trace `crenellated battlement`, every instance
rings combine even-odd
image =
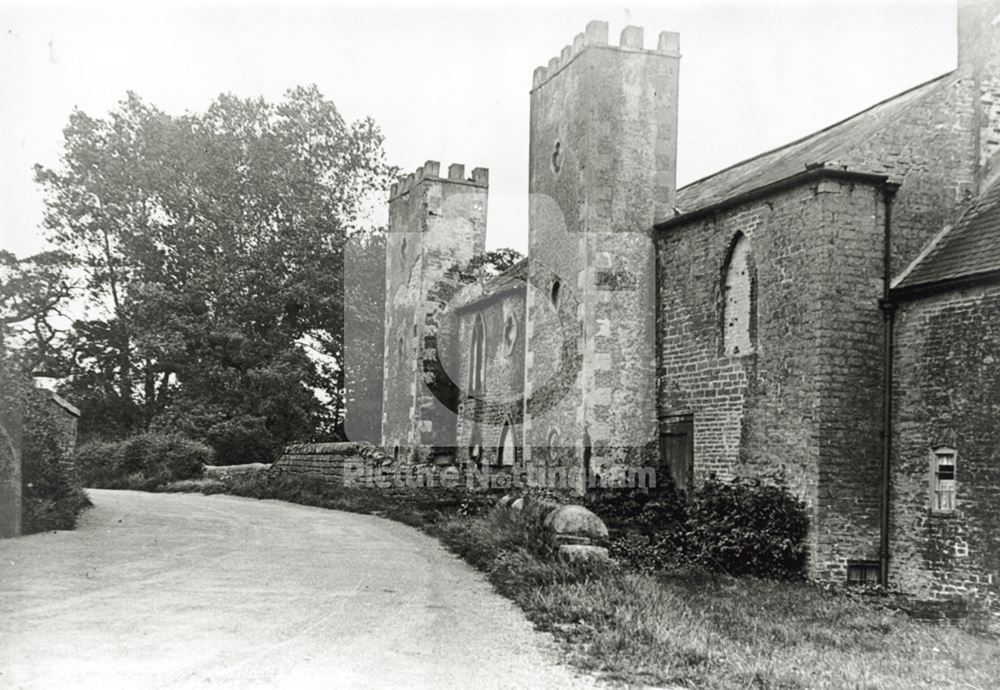
[[[579,54],[589,47],[595,47],[632,52],[643,52],[679,58],[679,33],[664,31],[659,34],[656,49],[646,50],[644,46],[644,28],[636,26],[626,26],[621,32],[618,46],[609,45],[608,36],[608,23],[601,21],[590,21],[586,26],[585,31],[576,35],[572,43],[564,47],[558,56],[551,58],[546,66],[539,66],[534,70],[532,90],[537,89],[572,62]]]
[[[448,166],[446,178],[441,176],[441,164],[437,161],[428,160],[413,173],[402,175],[391,185],[389,199],[391,201],[411,191],[416,185],[425,180],[444,180],[449,182],[485,188],[489,186],[489,169],[480,167],[474,168],[471,172],[470,177],[466,178],[464,164],[454,163]]]

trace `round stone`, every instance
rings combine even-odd
[[[544,522],[544,527],[557,536],[565,536],[584,537],[594,540],[603,540],[608,538],[608,531],[606,526],[600,518],[592,512],[580,505],[563,505],[549,513]]]

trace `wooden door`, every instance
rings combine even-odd
[[[686,491],[690,490],[693,478],[694,444],[694,424],[692,415],[684,415],[666,418],[661,424],[660,447],[660,458],[661,466],[667,467],[678,489]]]

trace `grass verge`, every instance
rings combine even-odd
[[[514,601],[539,629],[551,632],[563,646],[571,663],[610,680],[639,685],[668,685],[703,688],[994,688],[1000,675],[1000,640],[977,619],[951,626],[936,626],[914,620],[877,599],[828,591],[811,584],[728,577],[694,569],[661,575],[640,574],[613,563],[568,563],[554,557],[550,546],[520,516],[487,512],[495,497],[470,497],[459,492],[413,492],[394,494],[370,490],[335,488],[319,482],[284,476],[251,475],[171,487],[176,489],[285,500],[320,507],[383,515],[421,528],[437,537],[452,551],[484,573],[499,592]]]

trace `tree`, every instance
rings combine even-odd
[[[345,284],[346,293],[344,306],[345,310],[345,436],[353,441],[380,442],[381,432],[384,354],[386,239],[384,229],[371,233],[356,233],[348,241],[348,268]]]
[[[99,409],[115,410],[116,427],[103,430],[109,435],[165,424],[232,448],[235,436],[256,437],[255,452],[270,452],[289,439],[306,435],[327,416],[313,392],[320,388],[331,400],[342,398],[342,382],[306,355],[309,342],[320,342],[327,355],[342,363],[344,243],[361,224],[365,194],[386,190],[391,171],[384,163],[379,130],[370,119],[348,124],[314,86],[290,90],[279,103],[222,95],[202,114],[168,116],[130,93],[108,119],[96,119],[76,110],[70,118],[61,166],[54,170],[38,167],[35,175],[47,192],[46,226],[53,244],[77,258],[87,277],[86,291],[99,316],[76,323],[74,340],[76,369],[67,386],[82,404],[85,417]]]
[[[513,268],[516,264],[524,259],[524,256],[516,250],[511,248],[499,248],[501,249],[488,250],[474,258],[471,264],[471,268],[475,268],[482,267],[487,275],[492,276],[499,275]]]
[[[23,359],[23,366],[29,371],[52,366],[59,346],[56,340],[60,333],[51,320],[70,295],[71,288],[67,276],[67,271],[71,261],[66,253],[54,251],[45,252],[20,260],[11,252],[0,250],[0,353],[12,355],[11,346],[15,346],[16,354]]]

